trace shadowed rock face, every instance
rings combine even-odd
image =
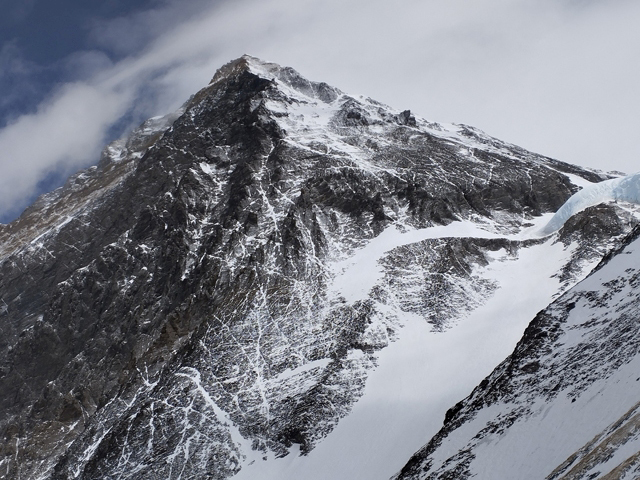
[[[563,171],[600,181],[598,174],[541,157],[498,141],[468,127],[450,130],[366,99],[355,99],[326,84],[307,81],[294,70],[244,57],[220,69],[209,86],[197,93],[176,117],[143,125],[126,141],[109,146],[98,166],[74,176],[65,187],[43,197],[15,222],[0,229],[0,478],[227,478],[238,471],[246,456],[269,451],[285,456],[294,442],[307,452],[345,416],[362,391],[368,370],[376,363],[376,352],[392,340],[399,323],[378,308],[384,298],[374,296],[350,303],[329,293],[331,262],[345,258],[392,224],[418,228],[465,219],[492,222],[501,232],[517,229],[531,216],[556,210],[576,189]],[[486,263],[485,251],[521,247],[517,244],[444,240],[411,247],[426,271],[443,274],[451,257],[471,265]],[[408,299],[401,308],[419,313],[441,329],[454,314],[428,302]],[[435,275],[423,291],[447,291],[447,282]],[[389,257],[389,276],[402,259]],[[468,270],[460,269],[453,277],[468,278]]]

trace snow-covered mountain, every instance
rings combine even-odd
[[[0,228],[0,478],[67,479],[289,478],[293,479],[390,478],[436,433],[435,439],[415,456],[401,474],[422,478],[432,455],[446,456],[450,449],[435,450],[449,434],[464,469],[488,443],[464,437],[487,415],[476,401],[492,380],[482,380],[515,349],[536,338],[526,355],[550,355],[535,371],[549,369],[555,379],[553,345],[541,344],[535,328],[561,306],[573,315],[591,308],[586,304],[567,308],[584,277],[611,252],[626,244],[638,217],[633,198],[616,194],[636,181],[633,176],[622,180],[540,156],[463,125],[441,125],[302,77],[296,71],[246,56],[227,64],[175,114],[147,121],[128,138],[107,147],[98,165],[71,178],[64,187],[42,197],[16,221]],[[554,450],[559,464],[588,441],[583,432],[612,436],[604,429],[623,414],[617,410],[578,431],[574,447]],[[540,396],[544,382],[533,385],[510,373],[508,380],[524,384],[508,400],[535,413],[528,400],[545,401],[560,396]],[[470,400],[448,410],[480,383]],[[603,294],[613,279],[601,281],[597,291]],[[575,397],[580,402],[582,383],[575,381]],[[574,377],[556,377],[561,386]],[[600,298],[594,305],[612,306]]]

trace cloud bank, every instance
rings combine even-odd
[[[217,67],[245,53],[294,67],[307,77],[327,82],[353,94],[364,94],[400,109],[408,108],[432,121],[468,123],[500,138],[566,161],[598,168],[635,172],[640,149],[635,140],[639,125],[640,96],[636,93],[640,72],[636,61],[640,53],[640,3],[624,0],[596,1],[556,0],[481,0],[474,2],[459,0],[404,0],[400,4],[381,0],[243,0],[213,3],[195,0],[186,4],[171,0],[150,11],[92,26],[98,49],[75,54],[69,61],[74,70],[74,80],[57,88],[34,112],[20,116],[0,130],[0,216],[24,207],[38,191],[38,182],[52,172],[73,170],[97,163],[100,151],[116,124],[134,122],[175,109],[193,93],[207,84]],[[113,63],[108,52],[117,52],[123,59]],[[126,38],[127,31],[142,33]]]

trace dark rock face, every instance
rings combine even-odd
[[[368,369],[375,365],[377,351],[387,345],[398,326],[381,312],[371,298],[350,302],[330,294],[331,262],[344,258],[392,224],[416,228],[479,218],[508,233],[532,216],[556,210],[577,189],[562,171],[597,180],[599,175],[557,162],[502,143],[468,127],[450,131],[369,100],[350,98],[326,84],[310,82],[292,70],[244,57],[221,68],[210,85],[196,94],[179,114],[163,123],[143,125],[130,139],[107,148],[99,166],[73,177],[65,187],[42,198],[15,222],[0,229],[0,425],[0,478],[227,478],[237,472],[248,453],[272,451],[285,456],[294,442],[307,452],[344,417],[362,392]],[[429,240],[394,252],[387,260],[385,281],[371,297],[384,302],[400,274],[396,272],[409,249],[430,274],[419,296],[405,299],[402,309],[420,313],[441,329],[463,304],[435,305],[429,292],[447,289],[454,278],[469,278],[469,266],[487,262],[485,252],[521,247],[516,241]],[[488,295],[492,285],[477,280],[473,288]],[[459,261],[459,271],[448,271],[453,256]]]

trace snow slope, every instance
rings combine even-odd
[[[304,457],[293,453],[284,458],[267,457],[243,468],[233,479],[293,480],[298,479],[312,480],[343,479],[366,480],[387,479],[401,468],[409,456],[438,431],[448,408],[471,391],[514,347],[533,316],[552,301],[561,287],[557,275],[559,267],[570,260],[573,248],[566,248],[551,238],[542,243],[519,250],[515,257],[504,250],[492,252],[493,260],[485,267],[480,267],[473,273],[494,282],[499,287],[487,302],[443,332],[436,331],[418,315],[403,312],[401,320],[404,325],[395,341],[380,352],[377,366],[368,378],[364,395],[330,435]],[[449,236],[498,238],[495,233],[483,230],[473,223],[456,222],[444,227],[437,227],[402,233],[392,226],[348,260],[335,265],[338,275],[333,286],[346,294],[350,302],[361,299],[381,276],[378,260],[394,248],[412,241]],[[537,218],[537,225],[545,224],[549,216]],[[362,277],[350,276],[350,272],[367,272]],[[523,234],[514,234],[512,238],[522,239]],[[593,262],[583,268],[585,272],[593,266]],[[530,233],[540,227],[534,226],[527,229]],[[354,279],[350,288],[348,279]]]
[[[537,315],[513,353],[458,406],[440,433],[414,457],[398,477],[402,479],[446,478],[507,479],[603,479],[638,478],[640,471],[637,409],[640,398],[640,349],[638,345],[640,326],[637,320],[640,310],[640,240],[637,228],[626,246],[585,279]]]

